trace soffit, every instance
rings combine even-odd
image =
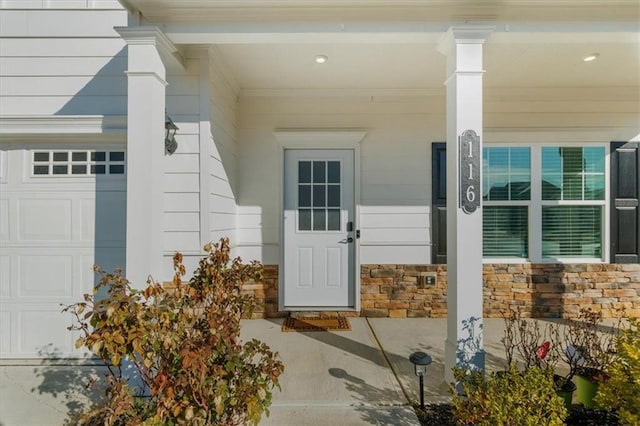
[[[435,44],[382,45],[378,44],[233,44],[217,46],[240,87],[247,89],[320,89],[343,88],[360,89],[383,88],[387,89],[442,88],[446,75],[445,57],[437,52]],[[547,43],[487,43],[484,50],[485,85],[492,87],[637,87],[640,83],[640,50],[637,45],[609,43],[555,43],[551,49]],[[595,62],[585,63],[582,58],[593,51],[601,54]],[[326,55],[329,61],[321,65],[314,63],[314,57],[319,54]]]

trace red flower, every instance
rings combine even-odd
[[[545,341],[536,351],[536,354],[539,360],[540,359],[544,359],[548,353],[550,348],[551,343],[549,341]]]

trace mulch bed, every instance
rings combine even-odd
[[[616,413],[595,409],[586,408],[580,405],[573,405],[569,415],[565,422],[568,426],[620,426],[618,417]],[[424,411],[418,407],[414,407],[422,426],[460,426],[453,421],[452,408],[451,404],[433,404],[425,406]]]

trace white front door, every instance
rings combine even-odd
[[[354,268],[355,240],[356,236],[354,220],[354,150],[285,150],[284,199],[284,291],[283,300],[285,309],[308,308],[347,308],[355,306],[354,282]]]

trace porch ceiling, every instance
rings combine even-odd
[[[242,91],[294,89],[314,91],[343,90],[441,91],[445,77],[445,58],[437,50],[437,42],[450,25],[469,23],[495,26],[496,30],[486,43],[484,65],[486,70],[485,83],[486,88],[554,88],[567,87],[628,88],[623,92],[631,101],[640,99],[640,7],[637,0],[338,0],[121,0],[130,10],[139,11],[143,24],[158,25],[181,50],[193,45],[215,45]],[[315,55],[326,55],[329,61],[321,65],[314,63]],[[599,53],[598,60],[586,63],[582,58],[591,53]]]

